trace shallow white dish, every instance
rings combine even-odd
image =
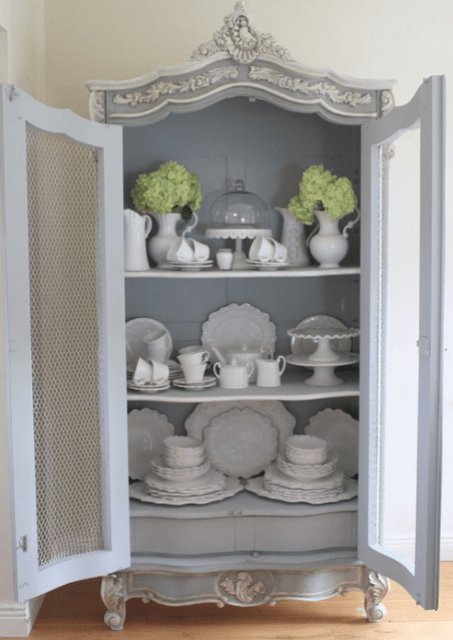
[[[132,431],[137,429],[148,434],[152,443],[152,451],[148,458],[149,462],[145,475],[141,471],[138,479],[143,480],[151,468],[151,457],[164,455],[164,439],[174,435],[174,428],[165,415],[153,410],[146,408],[142,409],[134,409],[128,415],[128,430]],[[133,438],[129,443],[129,461],[132,456],[132,465],[137,459],[137,465],[140,464],[143,458],[143,454],[141,449],[140,440]]]
[[[285,495],[266,490],[263,485],[265,479],[261,476],[247,481],[245,489],[257,495],[271,499],[292,503],[304,502],[311,504],[322,504],[338,502],[351,499],[357,496],[358,492],[358,482],[347,477],[345,480],[345,487],[342,493],[332,496],[327,495],[320,497],[306,497],[302,499],[295,493],[288,493]]]
[[[227,478],[226,483],[223,489],[203,495],[193,496],[179,496],[157,495],[159,494],[152,495],[148,493],[147,487],[144,482],[138,482],[134,483],[129,486],[129,497],[146,502],[158,504],[181,506],[187,504],[206,504],[212,502],[219,501],[227,498],[233,496],[244,489],[243,484],[238,480],[234,478]]]
[[[292,331],[295,332],[300,329],[347,329],[346,325],[336,318],[326,315],[314,315],[306,318],[297,324]],[[297,337],[293,336],[291,339],[291,350],[293,354],[300,355],[309,355],[315,352],[318,346],[316,340],[309,338]],[[351,350],[351,340],[348,336],[344,338],[334,338],[331,342],[331,347],[333,351],[339,354],[345,354]]]
[[[151,331],[165,331],[165,337],[167,350],[166,359],[169,360],[173,347],[173,342],[170,334],[167,328],[161,323],[154,319],[141,317],[132,319],[126,322],[127,367],[129,371],[133,366],[134,370],[139,357],[148,360],[148,353],[147,346],[143,339],[146,334]]]
[[[195,272],[204,269],[211,268],[213,265],[213,260],[206,260],[208,261],[192,262],[183,263],[172,261],[168,263],[172,266],[170,267],[175,267],[183,271]]]
[[[296,424],[296,419],[286,408],[281,401],[241,401],[233,402],[229,401],[201,403],[197,405],[193,412],[188,417],[185,422],[185,428],[187,433],[196,439],[203,440],[203,434],[205,429],[210,425],[211,421],[215,416],[235,408],[249,408],[269,419],[273,427],[277,430],[278,436],[278,451],[284,451],[287,438],[292,435]]]
[[[247,303],[241,304],[233,303],[210,314],[207,321],[202,326],[201,344],[210,352],[210,362],[215,364],[219,359],[210,347],[215,347],[221,354],[226,356],[228,352],[240,350],[245,343],[249,349],[258,349],[265,344],[275,351],[276,333],[275,324],[270,321],[269,315]]]
[[[264,270],[269,271],[276,270],[290,266],[290,262],[275,262],[271,261],[267,262],[264,262],[248,259],[245,261],[260,270]]]
[[[179,481],[175,481],[160,477],[151,470],[145,477],[145,482],[148,491],[150,490],[165,494],[182,496],[191,495],[201,495],[221,490],[225,487],[226,481],[226,477],[221,473],[211,468],[204,474],[198,477],[190,479],[182,479]]]
[[[305,429],[305,433],[309,435],[314,435],[327,441],[338,455],[338,467],[343,470],[345,474],[351,477],[357,474],[358,468],[359,423],[349,414],[339,409],[332,409],[328,408],[309,418],[309,424]]]
[[[170,382],[168,381],[164,383],[160,383],[145,385],[135,385],[131,382],[127,381],[127,388],[131,390],[136,391],[148,393],[153,393],[169,389],[170,387]]]
[[[343,489],[346,476],[342,470],[336,470],[327,476],[320,478],[313,478],[305,479],[292,477],[285,474],[279,468],[277,464],[273,463],[265,470],[264,479],[264,486],[273,485],[281,488],[293,490],[302,490],[308,492],[312,492],[316,494],[319,492],[326,492]]]
[[[178,378],[173,380],[173,386],[189,390],[197,391],[216,386],[217,382],[216,378],[212,376],[205,376],[200,383],[189,383],[185,381],[185,378]]]
[[[268,418],[250,408],[233,408],[213,418],[204,432],[204,439],[207,457],[211,462],[212,466],[230,477],[243,478],[249,478],[263,471],[277,457],[278,433]]]

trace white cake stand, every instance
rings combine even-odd
[[[317,349],[314,353],[307,355],[300,355],[292,354],[286,357],[288,363],[313,369],[315,374],[304,382],[312,386],[336,386],[343,383],[343,380],[335,375],[334,371],[336,367],[349,365],[358,362],[359,358],[358,354],[349,353],[339,354],[332,350],[331,345],[331,340],[335,339],[350,338],[356,337],[359,333],[359,328],[331,329],[301,328],[289,329],[287,334],[293,337],[311,339],[318,343]]]
[[[235,250],[233,256],[233,262],[232,269],[237,270],[251,269],[254,267],[247,262],[247,257],[242,248],[242,241],[245,239],[253,239],[259,236],[267,237],[271,237],[272,233],[270,229],[254,227],[250,225],[245,225],[236,227],[228,226],[221,227],[213,226],[207,227],[205,234],[207,238],[224,239],[235,239]]]

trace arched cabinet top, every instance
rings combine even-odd
[[[227,16],[221,29],[215,33],[212,40],[198,47],[187,62],[174,66],[158,66],[151,72],[140,77],[121,81],[90,81],[86,83],[90,91],[90,116],[94,121],[126,125],[136,125],[156,122],[172,112],[196,111],[226,98],[240,96],[265,100],[292,112],[315,113],[330,121],[346,124],[360,124],[381,117],[391,110],[394,103],[392,91],[395,82],[354,79],[329,70],[309,68],[295,61],[289,52],[278,44],[271,35],[258,32],[254,27],[250,16],[245,9],[244,2],[236,2],[233,13]]]

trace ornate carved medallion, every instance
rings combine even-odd
[[[221,574],[218,579],[217,589],[223,600],[231,604],[238,603],[245,605],[260,604],[269,600],[273,587],[273,581],[272,574],[263,571],[255,572],[241,571],[237,573]]]

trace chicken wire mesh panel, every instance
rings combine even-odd
[[[418,349],[420,293],[420,214],[420,164],[421,142],[419,126],[403,133],[390,144],[380,148],[380,167],[381,171],[380,198],[381,217],[380,244],[381,249],[380,292],[381,321],[380,330],[380,357],[378,419],[380,428],[377,466],[379,470],[378,527],[378,540],[383,547],[400,554],[413,563],[415,558],[416,497],[419,385],[419,353]]]
[[[102,466],[102,409],[100,388],[101,364],[99,261],[98,176],[98,151],[60,134],[46,133],[27,124],[28,217],[32,374],[38,541],[38,563],[42,566],[63,558],[104,548]]]

